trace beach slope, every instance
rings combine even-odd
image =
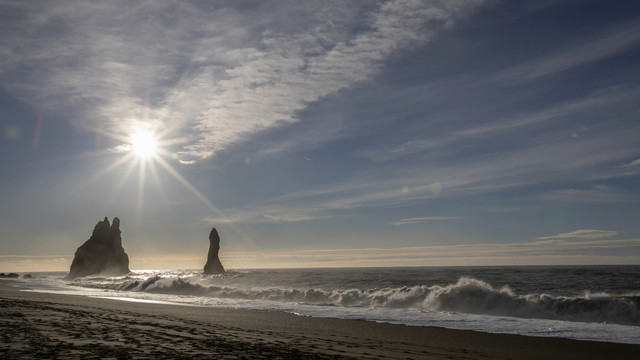
[[[10,287],[7,279],[0,282],[0,358],[20,359],[41,358],[83,358],[148,359],[154,358],[231,359],[247,358],[256,359],[329,359],[343,358],[374,359],[579,359],[634,358],[640,353],[640,345],[621,344],[481,333],[477,332],[425,327],[416,327],[349,320],[309,318],[284,313],[206,308],[200,307],[120,301],[111,299],[29,292]]]

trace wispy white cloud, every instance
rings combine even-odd
[[[637,160],[632,161],[624,166],[625,167],[632,167],[639,166],[640,164],[640,159],[635,159]]]
[[[557,235],[538,237],[535,239],[542,240],[570,239],[598,239],[612,237],[618,234],[616,231],[596,230],[592,230],[586,229],[584,230],[576,230],[571,232],[559,234]]]
[[[459,217],[449,217],[438,216],[434,217],[426,217],[408,218],[402,219],[395,221],[391,222],[391,225],[398,226],[410,224],[424,223],[426,222],[435,221],[452,220],[459,219]]]
[[[587,114],[595,109],[613,105],[622,102],[633,101],[640,93],[637,89],[621,91],[617,89],[609,89],[612,91],[600,91],[580,98],[567,100],[533,112],[513,114],[483,121],[480,125],[464,127],[460,130],[447,132],[443,134],[436,133],[430,138],[424,139],[414,139],[392,146],[360,149],[353,155],[375,162],[382,162],[394,160],[402,157],[468,142],[472,140],[486,139],[497,136],[504,136],[509,132],[523,131],[528,127],[539,125],[544,122],[557,121],[567,117],[578,116],[582,114]]]
[[[224,215],[204,218],[203,221],[214,224],[254,223],[290,223],[314,220],[329,217],[328,213],[324,213],[324,210],[320,208],[310,208],[290,206],[257,205],[249,208],[232,209],[224,211]]]
[[[541,59],[537,59],[525,64],[516,66],[505,71],[499,78],[511,81],[519,81],[528,80],[557,73],[578,66],[603,59],[607,57],[615,55],[637,45],[640,40],[640,21],[634,20],[604,34],[600,34],[582,43],[575,45],[563,50],[560,55],[554,55]]]
[[[18,18],[2,25],[0,74],[10,91],[26,101],[33,99],[53,110],[58,103],[82,111],[76,122],[90,128],[108,126],[111,132],[128,132],[137,122],[160,121],[167,130],[191,135],[191,142],[184,147],[191,153],[203,158],[259,131],[297,121],[296,114],[310,103],[328,95],[371,79],[387,59],[409,47],[422,45],[440,30],[450,27],[459,19],[473,12],[482,1],[461,0],[442,2],[396,0],[372,5],[319,3],[283,4],[274,8],[266,6],[260,14],[219,6],[205,7],[186,2],[172,3],[144,1],[135,4],[91,2],[73,3],[38,2],[6,5],[22,15]],[[12,78],[17,69],[29,68],[28,77]]]
[[[557,190],[524,199],[536,203],[570,204],[583,203],[621,203],[634,201],[634,197],[626,190],[606,185],[599,184],[593,185],[587,187]]]
[[[225,209],[227,222],[272,222],[276,219],[287,219],[293,213],[299,221],[336,216],[340,211],[364,208],[376,208],[403,205],[435,199],[453,199],[517,189],[533,185],[567,182],[587,183],[623,176],[625,171],[609,165],[638,152],[635,148],[637,142],[633,134],[602,134],[594,137],[583,137],[569,141],[556,141],[534,144],[479,160],[474,158],[464,159],[451,163],[399,168],[392,165],[352,174],[347,180],[289,194],[243,208]],[[624,201],[624,193],[603,185],[595,185],[584,191],[589,191],[590,197],[580,198],[580,190],[559,191],[522,200],[529,203],[538,203],[571,196],[582,201]],[[609,144],[614,142],[620,145],[617,149],[612,150]]]
[[[298,198],[322,196],[323,200],[315,204],[330,209],[351,209],[366,206],[382,206],[434,198],[466,196],[476,194],[494,192],[537,184],[564,181],[575,181],[582,182],[621,176],[622,172],[611,169],[607,165],[634,152],[633,136],[622,138],[612,135],[621,143],[629,144],[630,148],[612,152],[609,145],[612,140],[605,137],[581,139],[576,143],[562,141],[549,144],[545,143],[519,149],[479,161],[475,159],[448,164],[442,164],[399,171],[396,167],[389,168],[381,167],[374,173],[368,172],[351,178],[348,184],[341,184],[326,188],[322,191],[315,189],[309,192],[292,195]],[[439,191],[434,193],[434,184],[438,184]],[[606,189],[600,187],[594,189],[602,192]],[[405,185],[408,191],[401,191]]]
[[[130,144],[121,144],[109,149],[111,151],[117,153],[129,152],[133,150],[133,146]]]
[[[297,121],[296,113],[305,108],[307,104],[323,97],[367,80],[374,76],[385,59],[410,46],[420,45],[429,40],[438,30],[451,25],[458,17],[468,14],[474,4],[466,1],[445,2],[437,5],[428,2],[400,0],[386,3],[370,16],[371,25],[368,30],[359,33],[354,37],[331,44],[329,50],[313,48],[310,52],[309,45],[317,42],[318,38],[325,38],[328,34],[313,32],[290,34],[264,32],[260,41],[263,46],[261,50],[253,49],[242,63],[225,71],[226,77],[213,89],[213,94],[206,102],[211,105],[199,119],[198,129],[202,131],[202,138],[197,147],[203,152],[215,151],[236,139],[244,133],[253,132],[283,123]],[[229,129],[240,126],[239,130],[230,132]]]

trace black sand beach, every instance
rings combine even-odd
[[[96,359],[101,358],[128,359],[177,358],[210,359],[333,359],[345,358],[376,359],[382,358],[399,359],[576,359],[635,358],[640,352],[640,345],[619,344],[495,334],[424,327],[416,327],[349,320],[309,318],[283,313],[219,309],[174,305],[141,303],[75,296],[28,292],[9,286],[9,279],[0,282],[0,314],[2,330],[0,346],[0,357],[8,359]]]

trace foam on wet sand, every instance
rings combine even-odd
[[[471,331],[397,325],[351,320],[309,318],[286,313],[208,308],[203,307],[121,301],[99,298],[30,292],[9,286],[11,280],[2,280],[0,284],[0,310],[1,326],[0,357],[13,359],[30,358],[112,358],[123,359],[168,358],[279,359],[368,358],[437,359],[442,358],[465,359],[578,359],[633,358],[640,352],[640,345],[622,344],[482,333]]]

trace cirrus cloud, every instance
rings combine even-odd
[[[435,221],[450,220],[459,219],[459,217],[458,217],[433,216],[435,217],[426,217],[408,218],[402,219],[395,221],[391,222],[391,225],[398,226],[410,224],[415,224],[427,222],[431,221]]]
[[[260,131],[298,121],[297,113],[321,98],[372,79],[388,59],[405,50],[425,44],[438,32],[451,27],[457,21],[474,12],[483,1],[461,0],[443,2],[396,0],[364,5],[347,2],[307,4],[263,5],[259,13],[234,5],[215,4],[209,7],[190,2],[177,3],[142,1],[135,4],[90,2],[33,2],[2,5],[8,15],[0,18],[0,78],[9,92],[25,101],[36,101],[49,110],[65,112],[78,124],[93,130],[105,129],[113,133],[130,132],[132,128],[146,122],[158,123],[174,136],[186,137],[184,149],[200,158],[207,157]]]
[[[536,239],[541,240],[569,239],[598,239],[612,237],[618,234],[616,231],[596,230],[585,229],[583,230],[576,230],[571,232],[550,236],[537,237]]]

